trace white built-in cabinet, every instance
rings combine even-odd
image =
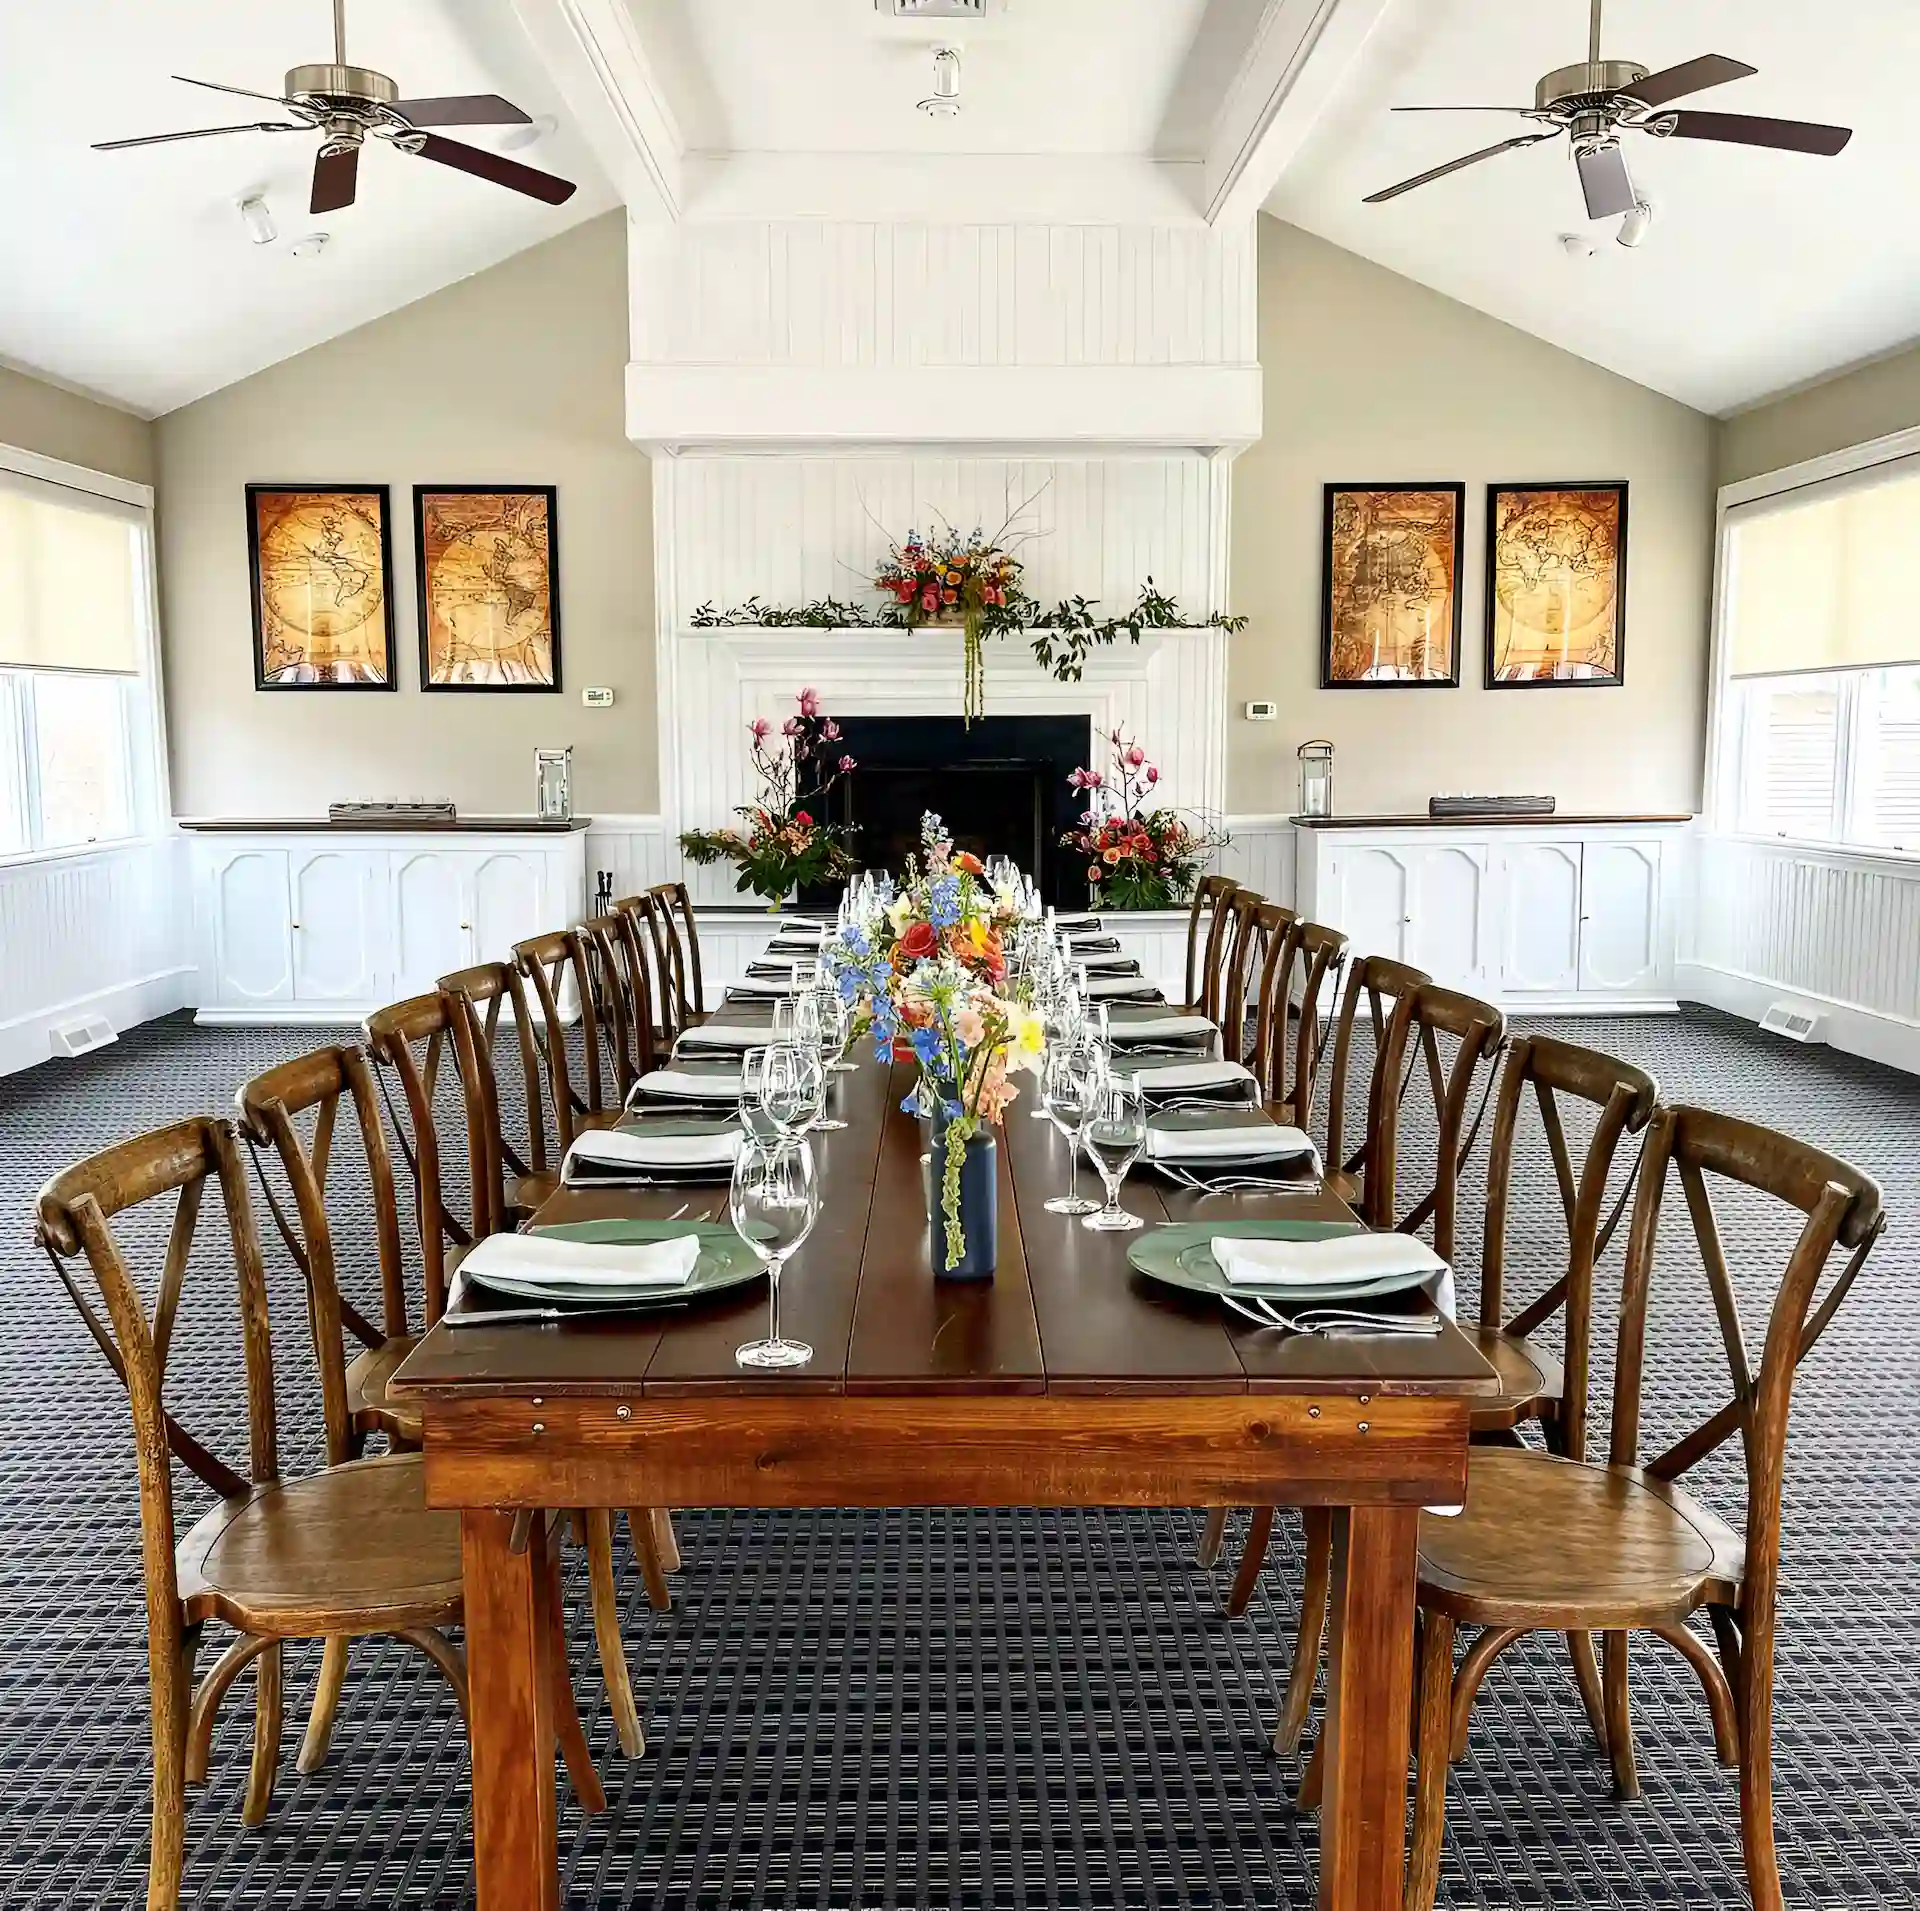
[[[1519,1010],[1570,1012],[1673,1007],[1676,876],[1684,825],[1568,822],[1558,824],[1297,828],[1296,891],[1300,913],[1346,932],[1355,954],[1383,954],[1427,971],[1440,982]]]
[[[483,832],[280,829],[262,827],[194,831],[192,869],[200,979],[198,1020],[214,1023],[318,1023],[352,1021],[389,1002],[431,990],[438,976],[480,961],[506,958],[516,941],[578,921],[586,913],[585,834],[579,829],[501,827]]]

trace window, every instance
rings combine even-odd
[[[139,835],[156,811],[157,760],[149,625],[151,538],[149,511],[136,488],[101,478],[102,492],[84,488],[90,475],[0,448],[0,856],[67,849]]]
[[[1920,543],[1920,457],[1905,457],[1730,507],[1722,547],[1724,697],[1721,721],[1721,814],[1742,832],[1920,853],[1920,610],[1904,576]]]

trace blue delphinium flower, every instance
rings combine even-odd
[[[957,877],[945,876],[934,880],[929,888],[928,907],[929,922],[936,928],[950,927],[958,923],[960,911],[960,885]]]
[[[916,1056],[924,1068],[936,1069],[942,1058],[942,1044],[938,1032],[930,1028],[921,1027],[912,1031],[910,1039]]]

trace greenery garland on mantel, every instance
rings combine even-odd
[[[1149,575],[1135,604],[1127,612],[1104,619],[1095,615],[1098,601],[1073,594],[1050,608],[1021,592],[1011,592],[1004,604],[986,606],[980,614],[983,636],[1026,635],[1037,661],[1060,682],[1080,681],[1092,647],[1112,645],[1123,633],[1137,646],[1144,630],[1217,628],[1230,633],[1245,628],[1247,617],[1215,611],[1197,620],[1183,615],[1176,598],[1157,589]],[[874,608],[828,597],[797,606],[769,606],[756,595],[725,610],[705,602],[690,615],[693,628],[911,629],[925,626],[897,602]]]

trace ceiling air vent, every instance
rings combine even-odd
[[[984,17],[991,9],[995,0],[874,0],[875,10],[897,18],[920,19],[975,19]]]
[[[1762,1029],[1804,1044],[1823,1043],[1824,1015],[1786,1002],[1776,1002],[1768,1008],[1759,1025]]]

